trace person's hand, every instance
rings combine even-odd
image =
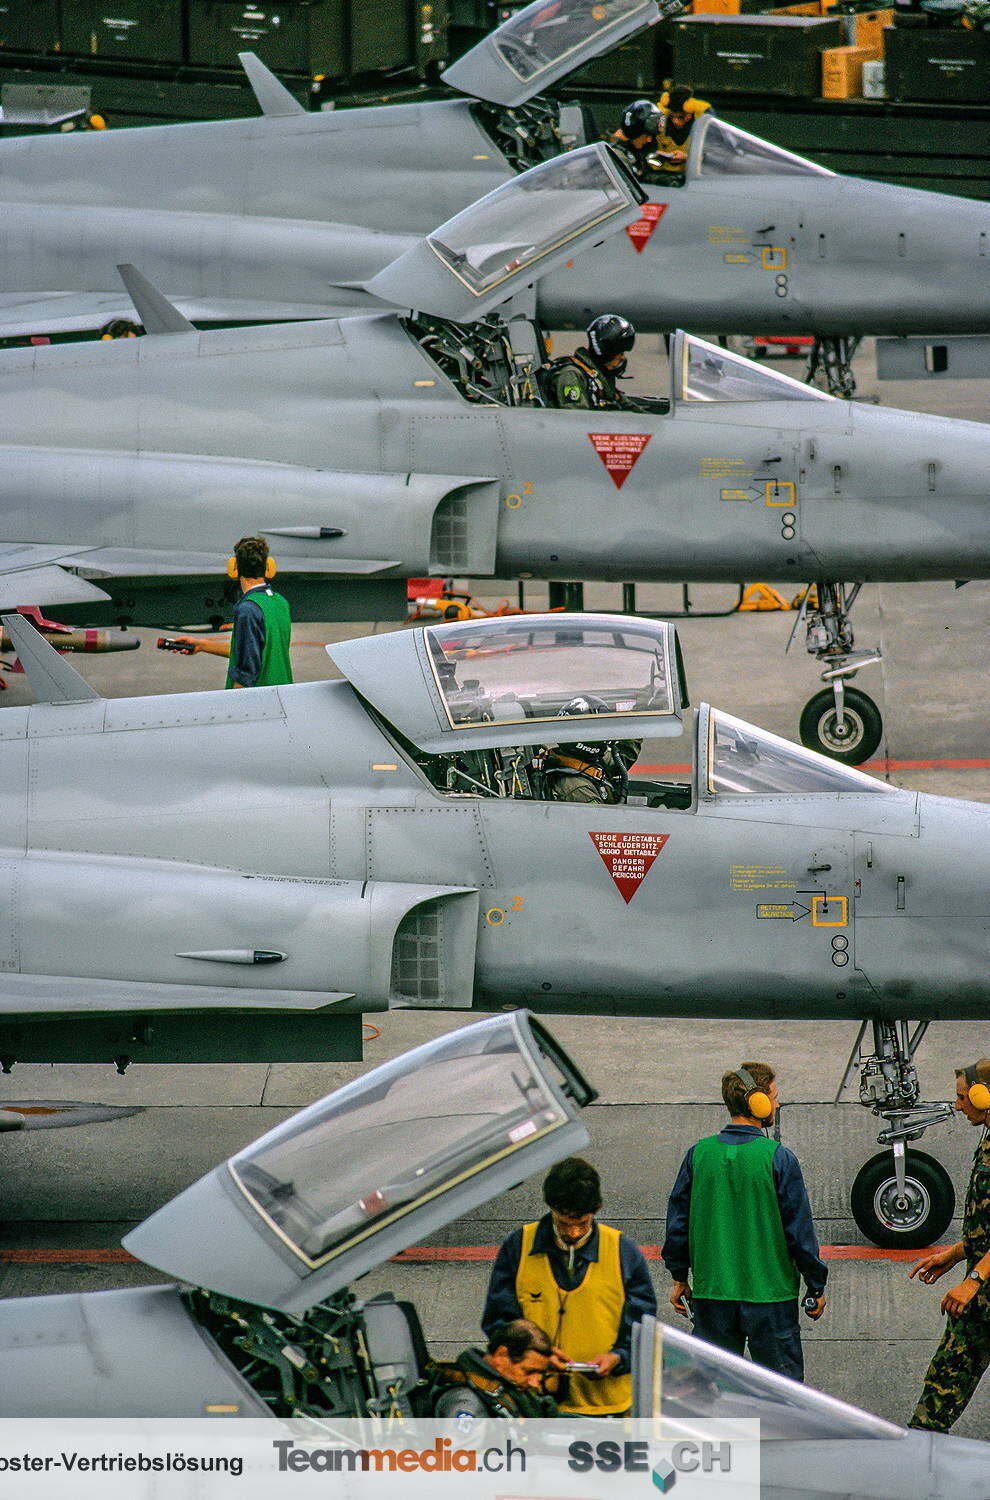
[[[811,1321],[817,1321],[822,1315],[826,1306],[826,1298],[824,1294],[816,1298],[816,1303],[814,1308],[805,1308],[805,1314]]]
[[[597,1367],[597,1372],[593,1375],[589,1372],[589,1378],[593,1379],[606,1377],[618,1366],[620,1357],[615,1351],[610,1352],[600,1355],[589,1361]]]
[[[569,1362],[569,1358],[563,1350],[559,1346],[554,1346],[551,1351],[548,1369],[559,1373],[565,1371]]]
[[[667,153],[667,159],[673,162],[682,163],[686,161],[687,157],[686,153],[681,150],[675,150]]]
[[[683,1316],[687,1317],[691,1315],[690,1305],[691,1297],[691,1291],[689,1283],[685,1281],[676,1280],[669,1296],[669,1302],[675,1311]]]
[[[921,1281],[930,1284],[935,1282],[957,1263],[958,1257],[955,1246],[951,1246],[933,1253],[917,1261],[909,1274],[909,1279],[913,1279],[917,1275]]]
[[[942,1300],[941,1309],[944,1314],[956,1317],[962,1314],[980,1289],[980,1284],[967,1277],[947,1292]]]

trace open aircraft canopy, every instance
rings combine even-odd
[[[425,1044],[372,1071],[284,1122],[168,1203],[126,1237],[126,1248],[143,1260],[191,1284],[291,1314],[305,1311],[391,1256],[525,1178],[587,1145],[589,1137],[576,1115],[596,1095],[555,1042],[526,1011],[517,1011],[482,1021]]]
[[[469,206],[392,262],[366,284],[367,291],[393,305],[466,323],[478,318],[581,249],[635,221],[646,196],[629,170],[608,147],[598,142],[537,165]]]
[[[610,615],[551,614],[514,616],[426,627],[332,644],[326,649],[359,694],[415,747],[432,753],[455,753],[463,749],[535,744],[574,738],[577,720],[581,740],[671,736],[682,732],[681,710],[688,702],[676,631],[670,623]]]
[[[612,47],[632,33],[659,20],[661,12],[654,0],[537,0],[511,16],[442,74],[444,82],[463,93],[501,106],[519,106],[591,58]]]

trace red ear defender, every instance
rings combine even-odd
[[[265,575],[266,580],[270,580],[276,575],[277,569],[275,561],[273,557],[269,555],[266,561],[265,570]]]
[[[753,1118],[760,1120],[768,1120],[773,1113],[773,1105],[767,1093],[760,1089],[750,1073],[743,1067],[738,1067],[736,1072],[746,1090],[746,1106],[749,1113]],[[990,1098],[990,1090],[988,1090],[988,1098]]]
[[[236,558],[232,556],[228,558],[226,568],[227,576],[232,579],[237,579],[238,575],[238,570]]]

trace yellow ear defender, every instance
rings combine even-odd
[[[968,1089],[968,1100],[976,1110],[985,1112],[990,1110],[990,1086],[978,1079],[976,1071],[975,1063],[965,1069],[964,1076]]]
[[[741,1066],[735,1070],[746,1091],[746,1106],[749,1113],[753,1118],[763,1121],[769,1119],[773,1113],[774,1107],[767,1093],[758,1086],[748,1070]]]
[[[266,580],[270,580],[277,574],[277,566],[273,557],[269,555],[266,561],[264,576]],[[236,557],[232,556],[227,559],[227,576],[232,579],[237,579],[239,575],[238,567]]]

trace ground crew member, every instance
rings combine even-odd
[[[918,1260],[909,1275],[931,1285],[963,1260],[967,1265],[966,1275],[944,1295],[940,1308],[947,1317],[945,1332],[929,1366],[921,1396],[910,1422],[911,1427],[944,1432],[950,1429],[965,1408],[990,1362],[990,1295],[985,1284],[990,1278],[990,1069],[990,1058],[981,1058],[976,1064],[957,1070],[955,1109],[973,1125],[984,1129],[976,1149],[964,1207],[961,1241]]]
[[[690,135],[695,119],[710,108],[707,102],[694,98],[690,86],[673,86],[660,97],[659,106],[662,116],[653,152],[655,164],[661,175],[673,182],[682,177],[687,158]]]
[[[632,1399],[630,1356],[632,1324],[657,1310],[655,1294],[642,1251],[629,1237],[595,1218],[601,1204],[601,1181],[593,1165],[575,1156],[555,1164],[543,1183],[543,1194],[549,1213],[511,1233],[501,1245],[491,1275],[481,1325],[492,1334],[499,1323],[522,1316],[532,1320],[548,1335],[554,1348],[550,1367],[566,1373],[574,1361],[590,1368],[567,1373],[557,1398],[561,1412],[570,1414],[613,1415],[629,1411]]]
[[[270,557],[267,542],[262,537],[244,537],[236,545],[227,571],[239,581],[241,593],[234,607],[232,634],[229,649],[229,667],[225,687],[232,688],[286,684],[293,681],[289,652],[292,622],[287,601],[270,587],[270,580],[275,574],[274,560]]]
[[[693,1315],[695,1335],[741,1356],[748,1342],[751,1359],[792,1379],[803,1380],[804,1371],[798,1315],[799,1278],[806,1283],[805,1311],[813,1321],[822,1315],[828,1270],[821,1258],[801,1169],[793,1153],[763,1132],[773,1123],[778,1101],[774,1070],[766,1063],[750,1062],[722,1075],[722,1094],[731,1122],[717,1135],[700,1140],[685,1154],[668,1205],[666,1241],[661,1255],[675,1282],[669,1301],[679,1314]]]
[[[627,107],[623,113],[620,127],[608,138],[609,142],[628,163],[637,177],[645,181],[654,181],[663,175],[662,164],[652,162],[651,158],[657,149],[657,140],[664,116],[658,106],[648,99],[638,99]]]
[[[617,409],[626,404],[626,398],[618,392],[616,382],[626,369],[626,356],[634,347],[636,334],[632,324],[618,314],[606,314],[595,318],[586,330],[587,347],[580,347],[571,355],[562,357],[545,366],[541,378],[541,387],[549,404],[560,408]]]
[[[556,1417],[559,1413],[554,1399],[543,1391],[543,1382],[550,1364],[552,1344],[544,1331],[525,1318],[494,1326],[486,1351],[468,1348],[453,1361],[432,1361],[425,1373],[429,1388],[424,1404],[428,1415],[439,1417]]]

